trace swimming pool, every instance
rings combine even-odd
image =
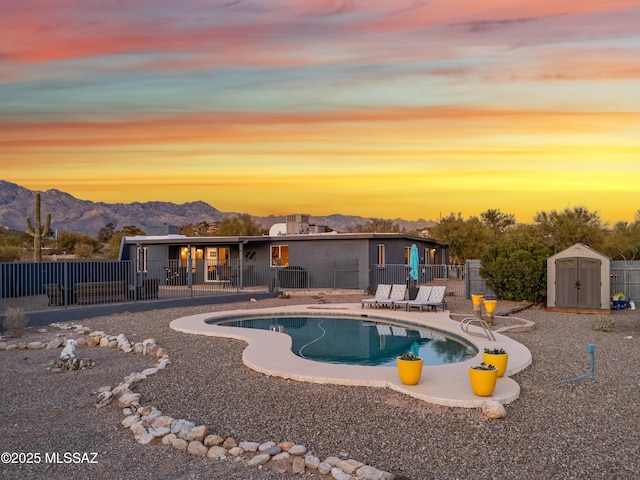
[[[421,326],[398,322],[383,321],[379,319],[338,316],[263,316],[229,320],[217,319],[208,322],[216,325],[275,331],[290,335],[292,344],[291,351],[297,356],[314,361],[337,364],[371,366],[394,366],[399,355],[411,350],[418,354],[423,360],[425,366],[434,366],[460,362],[473,358],[478,352],[477,348],[460,338],[455,338],[440,331]]]

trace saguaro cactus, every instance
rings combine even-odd
[[[41,197],[39,192],[36,196],[35,224],[32,228],[31,222],[29,217],[26,218],[26,225],[27,233],[34,237],[34,262],[42,262],[42,255],[41,251],[42,245],[42,238],[47,236],[50,232],[51,214],[48,212],[44,228],[41,223],[40,204]]]

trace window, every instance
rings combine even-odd
[[[143,247],[139,246],[136,250],[136,269],[138,273],[147,273],[147,247]]]
[[[410,261],[411,247],[404,247],[404,261],[405,265],[409,265]]]
[[[383,244],[379,244],[377,245],[378,251],[378,265],[384,265],[386,264],[385,251],[385,245]]]
[[[289,266],[289,258],[288,245],[275,245],[271,247],[271,266]]]

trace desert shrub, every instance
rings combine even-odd
[[[610,332],[614,331],[615,327],[615,322],[611,316],[612,315],[597,315],[595,321],[595,328],[597,331]]]
[[[21,247],[8,245],[0,246],[0,262],[11,262],[20,260],[21,256]]]
[[[487,284],[495,293],[499,299],[515,301],[529,301],[538,303],[543,302],[546,297],[547,285],[547,273],[546,264],[550,251],[546,246],[538,243],[528,243],[516,240],[507,240],[491,247],[485,256],[481,259],[482,265],[479,273],[485,279]]]
[[[90,244],[86,243],[77,243],[74,248],[74,254],[77,258],[81,258],[85,259],[91,257],[94,251],[94,246]]]
[[[5,318],[3,322],[3,328],[7,330],[11,336],[18,336],[22,334],[28,323],[28,317],[25,313],[23,309],[15,307],[8,307],[5,312]]]

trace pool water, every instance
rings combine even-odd
[[[310,360],[338,364],[377,366],[395,366],[397,357],[403,353],[417,350],[425,365],[432,366],[459,362],[474,357],[478,352],[473,346],[431,329],[371,319],[310,316],[306,317],[288,317],[261,317],[230,321],[214,322],[220,325],[277,331],[288,334],[292,340],[292,350],[294,354]]]

